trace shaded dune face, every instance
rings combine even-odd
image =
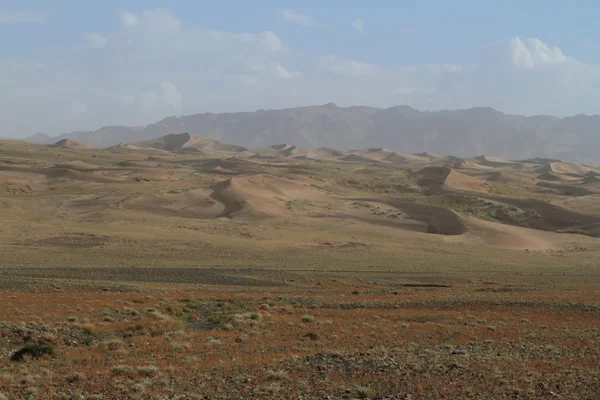
[[[426,233],[445,235],[459,235],[466,232],[466,227],[457,214],[449,210],[444,208],[425,205],[399,200],[380,198],[357,198],[351,200],[360,201],[369,201],[378,202],[392,206],[405,213],[412,219],[425,223],[427,227]]]
[[[442,167],[427,167],[418,171],[413,175],[418,185],[431,191],[438,192],[448,189],[458,191],[488,192],[486,182],[478,178],[466,175],[451,168],[444,166]]]
[[[56,148],[65,148],[86,149],[91,147],[89,146],[81,143],[70,139],[63,139],[51,145],[49,145],[49,147]]]

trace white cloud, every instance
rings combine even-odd
[[[550,47],[537,38],[528,38],[523,41],[518,37],[514,37],[507,41],[508,46],[512,57],[512,64],[516,67],[530,69],[538,68],[550,64],[560,64],[575,61],[566,57],[558,47]]]
[[[267,31],[257,36],[258,35],[247,34],[250,41],[254,41],[258,38],[264,47],[270,51],[277,52],[283,50],[285,47],[282,42],[276,34],[271,31]]]
[[[567,52],[535,38],[511,38],[481,49],[474,66],[447,64],[377,64],[368,59],[349,59],[337,54],[318,54],[297,51],[284,43],[276,33],[268,30],[255,32],[230,32],[188,27],[167,10],[155,10],[134,14],[124,11],[119,14],[121,24],[114,29],[97,32],[98,37],[111,39],[106,41],[86,35],[87,44],[103,45],[102,51],[92,51],[86,47],[75,48],[55,46],[53,52],[32,53],[27,61],[17,61],[0,55],[0,108],[7,117],[0,119],[0,136],[26,136],[36,132],[55,134],[78,130],[96,129],[105,125],[145,125],[174,114],[207,112],[222,112],[289,107],[334,102],[340,105],[369,105],[381,107],[404,104],[420,109],[451,109],[487,105],[512,113],[566,115],[580,113],[598,113],[600,101],[600,65],[584,63],[571,57]],[[33,114],[37,118],[22,118]]]
[[[45,14],[30,12],[12,12],[0,11],[0,23],[20,23],[37,22],[41,22],[45,20],[46,16]]]
[[[130,12],[126,11],[120,11],[119,14],[122,24],[128,27],[131,27],[139,25],[139,18],[134,14]]]
[[[157,9],[144,12],[141,17],[142,24],[147,28],[149,28],[152,33],[159,34],[164,34],[173,33],[179,31],[183,26],[182,22],[169,11],[165,9]]]
[[[259,79],[253,76],[247,75],[237,75],[239,76],[235,76],[235,79],[244,86],[251,86],[256,84],[259,80]]]
[[[141,101],[144,108],[148,108],[153,106],[155,104],[157,96],[154,92],[143,92],[140,96]]]
[[[341,59],[331,55],[321,58],[320,63],[320,67],[332,73],[342,75],[356,77],[376,74],[381,72],[381,68],[373,64],[353,60]]]
[[[97,33],[94,32],[90,33],[84,34],[84,38],[86,39],[88,46],[88,47],[95,48],[102,48],[106,46],[108,40],[103,36]]]
[[[83,117],[88,112],[88,108],[87,104],[84,103],[79,101],[74,101],[73,103],[72,101],[70,112],[72,117],[77,119]]]
[[[279,18],[287,22],[298,24],[310,27],[319,28],[329,28],[329,26],[325,24],[321,24],[315,21],[310,15],[304,14],[294,10],[285,8],[282,12]]]
[[[163,95],[163,100],[166,106],[169,107],[180,114],[182,110],[183,98],[181,94],[177,88],[172,82],[168,81],[164,81],[161,83],[161,87]]]
[[[133,106],[136,102],[135,96],[132,95],[122,94],[117,93],[115,96],[115,100],[125,106]]]
[[[353,28],[357,30],[358,32],[363,33],[364,33],[364,22],[360,19],[356,18],[352,23]]]
[[[280,78],[289,79],[295,78],[299,77],[302,74],[298,72],[293,72],[289,71],[279,63],[275,63],[272,67],[273,70],[276,76]]]

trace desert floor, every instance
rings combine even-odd
[[[600,390],[600,170],[593,166],[543,159],[511,161],[482,156],[466,160],[429,154],[403,155],[380,149],[357,150],[299,149],[286,144],[263,149],[245,149],[196,138],[177,136],[107,149],[91,148],[67,141],[52,147],[0,139],[0,399],[262,399],[266,398],[473,399],[596,399]]]

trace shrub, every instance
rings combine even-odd
[[[363,399],[369,397],[370,392],[371,392],[370,388],[367,387],[357,386],[356,391],[357,397]]]
[[[156,375],[157,371],[158,371],[156,366],[152,365],[149,365],[145,366],[141,366],[137,367],[137,371],[139,375],[147,377],[151,377]]]
[[[53,350],[51,347],[42,345],[28,345],[19,350],[12,355],[11,358],[12,361],[20,361],[24,358],[28,356],[32,358],[39,358],[45,355],[49,355],[49,356],[53,355]]]
[[[305,315],[301,317],[301,321],[305,323],[309,323],[314,321],[314,317],[310,315]]]
[[[131,371],[131,367],[126,365],[116,365],[118,366],[113,366],[112,369],[113,374],[119,375],[124,374],[129,374]]]

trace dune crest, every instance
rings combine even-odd
[[[434,192],[439,192],[448,189],[461,191],[484,192],[488,192],[487,183],[482,180],[462,173],[448,167],[443,166],[441,167],[427,167],[418,171],[413,175],[418,185]]]
[[[186,133],[165,135],[159,138],[145,141],[129,143],[123,143],[119,145],[120,147],[139,148],[143,149],[145,148],[168,151],[175,152],[191,152],[215,154],[224,154],[242,153],[248,150],[241,146],[224,144],[218,141],[197,136]]]
[[[56,143],[49,145],[49,147],[54,148],[63,148],[82,149],[87,149],[91,147],[91,146],[86,145],[71,139],[66,138],[58,141]]]

